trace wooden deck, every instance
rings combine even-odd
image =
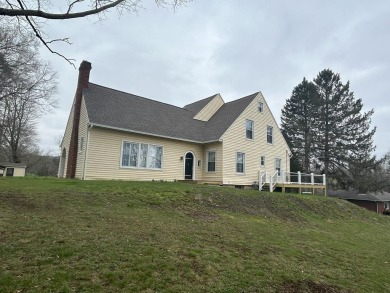
[[[318,184],[313,184],[315,185],[309,184],[288,183],[276,183],[274,188],[281,188],[283,193],[287,191],[288,192],[297,192],[301,194],[316,194],[321,193],[325,195],[326,195],[326,185]],[[267,184],[268,183],[264,184],[267,185]]]

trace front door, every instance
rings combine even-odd
[[[188,180],[192,180],[193,178],[193,160],[194,162],[193,154],[191,153],[187,153],[185,157],[185,179]]]

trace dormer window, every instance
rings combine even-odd
[[[263,107],[263,102],[259,102],[258,105],[258,110],[259,112],[263,112],[264,108]]]
[[[253,125],[255,123],[251,120],[246,120],[246,137],[247,139],[251,139],[252,141],[253,137]]]

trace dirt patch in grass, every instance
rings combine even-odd
[[[353,291],[346,289],[342,289],[341,287],[334,285],[323,283],[317,283],[313,281],[305,280],[301,280],[299,281],[286,281],[278,288],[277,292],[284,293],[353,293]]]
[[[58,210],[59,206],[48,200],[44,200],[44,202],[37,202],[37,198],[34,199],[18,193],[7,192],[0,194],[1,203],[16,212],[31,212],[51,210]]]
[[[5,205],[14,210],[19,211],[28,211],[36,209],[36,205],[33,200],[28,198],[23,195],[18,194],[14,193],[6,193],[1,196],[2,202]]]
[[[264,216],[274,218],[281,218],[287,221],[298,222],[302,222],[303,220],[301,216],[291,212],[289,208],[280,204],[278,200],[267,195],[249,196],[243,192],[243,196],[239,196],[235,193],[232,194],[224,190],[224,194],[215,194],[195,197],[194,199],[201,205],[221,210],[225,210],[236,213],[240,213],[258,216]]]

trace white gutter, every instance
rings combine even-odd
[[[164,138],[169,139],[182,141],[200,144],[202,144],[214,142],[218,142],[219,140],[206,141],[204,142],[178,138],[174,137],[167,136],[150,133],[139,131],[132,130],[103,125],[100,124],[90,123],[90,126],[92,126],[104,128],[109,129],[126,132],[139,134],[151,136]]]

